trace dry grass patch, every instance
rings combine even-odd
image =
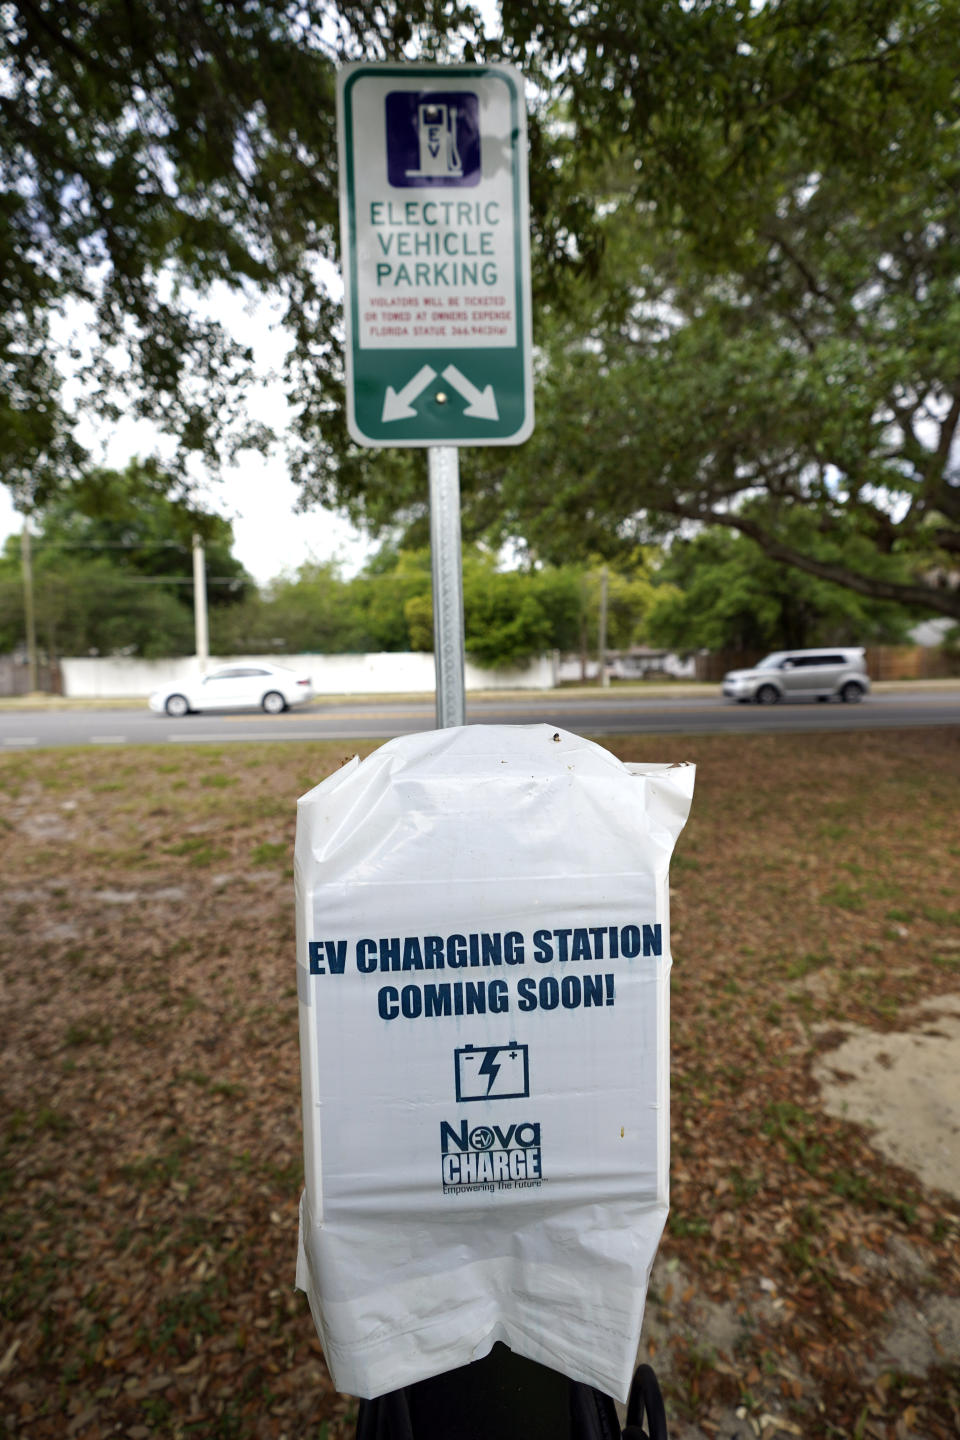
[[[0,1434],[90,1440],[109,1434],[342,1439],[352,1433],[352,1402],[333,1393],[303,1298],[292,1290],[301,1150],[291,867],[295,798],[344,760],[341,743],[18,753],[0,757],[2,1144]],[[798,737],[625,738],[604,743],[626,760],[695,759],[700,769],[690,822],[678,845],[673,876],[673,1207],[645,1332],[667,1386],[672,1433],[715,1433],[733,1410],[754,1433],[891,1437],[913,1433],[944,1440],[960,1431],[957,1360],[948,1320],[960,1298],[957,1203],[884,1160],[860,1128],[826,1114],[810,1068],[854,1023],[884,1034],[901,1028],[905,1007],[958,989],[957,811],[960,736],[946,729]],[[933,1338],[925,1350],[898,1341],[891,1317],[926,1312]]]

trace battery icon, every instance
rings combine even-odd
[[[529,1096],[529,1069],[528,1046],[512,1041],[502,1046],[466,1046],[455,1050],[456,1099],[459,1103],[474,1101],[524,1098]]]

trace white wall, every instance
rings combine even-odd
[[[585,670],[579,657],[567,655],[560,660],[557,667],[557,680],[564,683],[576,683],[582,680],[593,681],[599,677],[599,661],[594,658],[587,658]],[[658,679],[661,671],[663,676],[675,679],[694,679],[696,674],[695,660],[691,657],[687,659],[672,653],[663,656],[659,669],[651,666],[650,679]],[[637,680],[641,678],[637,671],[637,666],[628,657],[626,661],[615,659],[608,661],[610,675],[617,680]]]
[[[210,657],[208,672],[222,665],[270,661],[310,675],[318,695],[354,694],[433,693],[435,689],[435,667],[432,653],[382,653],[357,655],[319,655]],[[167,684],[183,683],[200,673],[195,657],[149,661],[126,657],[68,658],[60,661],[64,694],[74,698],[144,697]],[[522,668],[491,671],[466,663],[465,684],[468,691],[508,689],[550,689],[556,685],[555,658],[546,655]]]

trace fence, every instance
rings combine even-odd
[[[25,655],[15,654],[0,655],[0,697],[12,697],[30,693],[30,683],[29,666]],[[56,661],[51,664],[44,661],[37,664],[37,689],[43,692],[57,694],[62,693],[62,679],[59,665]]]
[[[768,652],[758,651],[701,652],[695,658],[695,677],[697,681],[720,683],[725,673],[730,670],[751,668]]]
[[[960,656],[952,654],[941,646],[867,646],[865,653],[868,673],[873,681],[887,680],[931,679],[960,677]],[[696,658],[696,680],[719,683],[728,670],[749,668],[756,664],[769,651],[727,651],[699,654]]]
[[[911,646],[880,646],[866,648],[867,671],[873,680],[929,679],[960,677],[960,655],[952,654],[941,647]]]

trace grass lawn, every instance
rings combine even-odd
[[[292,862],[295,799],[354,751],[339,743],[30,752],[0,755],[0,1115],[0,1435],[46,1440],[165,1436],[347,1440],[356,1405],[332,1391],[304,1298],[292,1289],[301,1162]],[[952,1439],[960,1432],[960,1370],[950,1316],[960,1316],[960,1202],[883,1159],[861,1128],[827,1115],[810,1068],[850,1024],[890,1033],[919,1002],[960,991],[960,734],[946,728],[816,736],[626,737],[603,742],[625,760],[694,760],[699,768],[690,821],[678,844],[672,874],[672,1210],[652,1293],[647,1351],[666,1381],[670,1434],[721,1433],[722,1417],[736,1411],[746,1434]],[[944,1316],[921,1363],[914,1346],[890,1351],[893,1316]]]

